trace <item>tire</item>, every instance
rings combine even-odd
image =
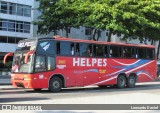
[[[121,88],[125,88],[126,84],[126,77],[124,76],[119,76],[117,80],[117,87],[121,89]]]
[[[127,87],[131,88],[135,87],[136,81],[136,77],[134,76],[129,76],[127,80]]]
[[[61,90],[62,86],[62,80],[58,77],[54,77],[50,80],[49,85],[49,90],[52,92],[59,92]]]

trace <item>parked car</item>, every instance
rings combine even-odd
[[[158,60],[157,63],[157,77],[160,77],[160,60]]]

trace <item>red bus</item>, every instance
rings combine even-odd
[[[105,42],[86,40],[73,39],[56,36],[52,38],[24,39],[19,42],[15,53],[9,53],[5,55],[4,60],[4,64],[8,56],[14,55],[12,68],[11,75],[11,81],[14,87],[18,87],[31,88],[35,90],[40,90],[44,88],[48,88],[52,92],[59,92],[62,88],[80,86],[98,85],[100,87],[105,87],[111,85],[117,85],[118,88],[134,87],[137,82],[145,82],[154,81],[156,78],[156,60],[155,47],[150,45],[127,44],[119,43]]]

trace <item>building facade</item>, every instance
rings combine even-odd
[[[33,36],[33,25],[31,24],[33,19],[32,14],[33,13],[32,8],[34,4],[34,0],[0,0],[0,60],[1,60],[5,53],[8,52],[14,52],[16,48],[16,44],[17,44],[19,40],[27,38],[32,38]]]

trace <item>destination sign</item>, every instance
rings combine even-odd
[[[36,40],[22,40],[18,43],[17,50],[31,50],[35,49],[36,44],[35,46],[36,42]]]

